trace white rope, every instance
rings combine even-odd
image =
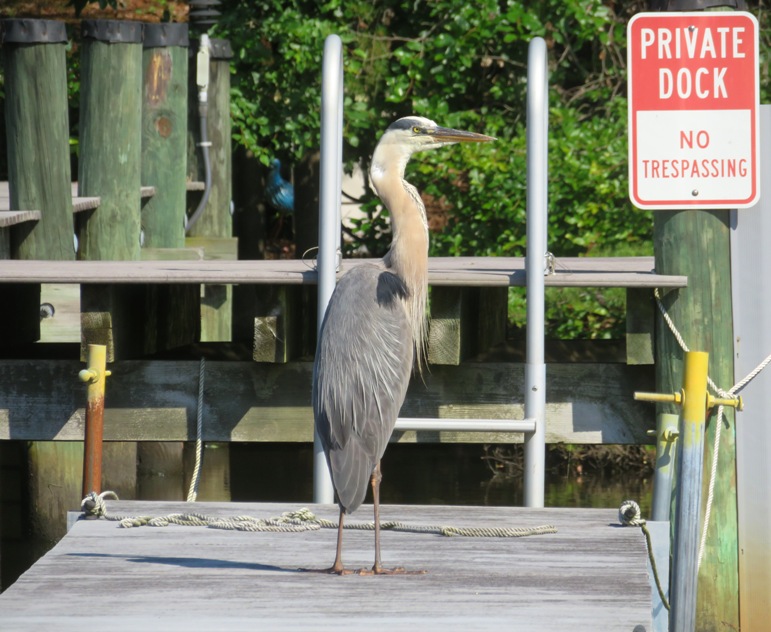
[[[195,455],[195,464],[193,473],[187,498],[187,502],[195,502],[197,495],[200,479],[202,460],[202,450],[203,446],[202,435],[203,410],[204,377],[205,363],[205,359],[202,355],[200,362],[199,369],[199,377],[197,407],[197,429]]]
[[[670,611],[670,605],[662,586],[659,575],[651,538],[650,532],[647,527],[647,521],[642,517],[640,508],[638,503],[633,500],[624,500],[619,507],[619,521],[622,526],[636,526],[640,527],[645,537],[649,560],[655,582],[660,599],[667,611]]]
[[[717,410],[715,434],[705,513],[698,555],[697,568],[701,565],[706,545],[707,534],[711,516],[711,510],[714,498],[714,491],[719,455],[719,451],[724,412],[724,407],[721,403]],[[718,386],[708,375],[707,380],[709,385],[718,396],[725,399],[732,399],[765,368],[771,363],[771,353],[747,375],[726,392]],[[654,294],[658,308],[672,333],[683,351],[688,353],[689,349],[661,301],[659,289],[655,288]]]
[[[111,494],[117,499],[113,492],[105,492],[99,496],[94,491],[81,502],[85,515],[118,522],[121,528],[132,528],[145,526],[158,527],[167,527],[171,525],[199,527],[254,532],[305,532],[323,528],[338,529],[338,522],[318,517],[306,508],[285,512],[281,516],[263,519],[243,515],[230,517],[218,517],[195,513],[176,513],[163,516],[126,516],[107,513],[104,495]],[[381,522],[381,529],[402,532],[442,535],[448,537],[456,536],[473,537],[522,537],[557,533],[556,526],[547,524],[530,527],[469,527],[413,525],[401,522]],[[344,523],[345,529],[374,531],[374,522]]]

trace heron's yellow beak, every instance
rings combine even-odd
[[[438,127],[428,133],[436,141],[441,143],[460,142],[487,142],[496,140],[496,138],[489,136],[472,132],[463,131],[449,128]]]

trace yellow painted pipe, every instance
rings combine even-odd
[[[668,403],[681,404],[684,399],[683,393],[667,393],[635,392],[634,395],[634,399],[640,401],[646,401],[662,403]]]
[[[101,493],[103,427],[105,379],[112,373],[106,369],[107,349],[105,345],[88,344],[87,367],[79,372],[79,378],[87,384],[87,402],[85,420],[84,451],[83,479],[82,486],[83,498],[93,491]]]
[[[685,394],[682,411],[683,435],[682,439],[685,443],[685,447],[691,447],[697,434],[697,427],[704,427],[707,408],[707,398],[708,352],[690,351],[685,354],[684,377],[683,390]]]

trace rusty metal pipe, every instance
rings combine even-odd
[[[79,371],[79,378],[87,384],[87,403],[85,415],[84,454],[82,493],[82,497],[86,497],[91,491],[101,493],[103,428],[105,379],[111,372],[106,369],[106,346],[90,344],[88,348],[88,368]]]

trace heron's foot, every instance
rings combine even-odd
[[[334,566],[322,569],[302,568],[298,569],[299,571],[306,572],[324,574],[334,574],[342,576],[345,575],[360,574],[359,571],[342,567]]]
[[[386,568],[376,565],[369,569],[360,569],[357,574],[364,575],[420,575],[427,574],[427,570],[408,570],[402,567]]]

